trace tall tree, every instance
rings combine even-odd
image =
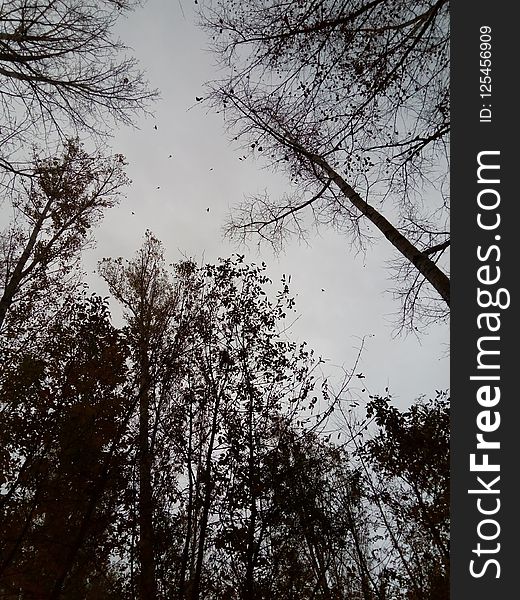
[[[368,416],[379,429],[364,438],[345,420],[349,440],[339,446],[329,441],[333,414],[344,415],[341,397],[323,415],[315,412],[329,388],[315,379],[318,363],[306,346],[289,340],[286,324],[294,305],[286,280],[273,296],[265,265],[247,265],[241,255],[200,267],[188,260],[167,271],[159,241],[150,232],[133,260],[103,260],[100,269],[116,299],[122,303],[126,324],[120,331],[111,326],[107,299],[67,296],[60,319],[48,320],[39,338],[0,363],[1,414],[4,426],[1,436],[0,591],[7,597],[82,597],[90,599],[175,598],[181,600],[258,600],[293,598],[321,600],[429,600],[446,597],[448,576],[448,414],[446,397],[421,403],[402,413],[391,407],[388,398],[374,397],[368,405]],[[329,435],[318,433],[326,425]]]
[[[262,506],[272,494],[262,490],[263,463],[276,445],[276,431],[286,429],[303,408],[311,383],[311,356],[306,349],[283,339],[277,328],[293,304],[286,285],[272,304],[267,300],[265,267],[248,266],[239,257],[199,268],[189,262],[177,265],[169,278],[155,260],[161,253],[159,243],[149,234],[135,261],[103,261],[101,271],[125,307],[130,347],[134,348],[135,379],[141,381],[142,368],[138,350],[143,320],[139,305],[150,308],[146,331],[152,332],[149,355],[148,396],[139,395],[137,446],[138,501],[136,506],[139,537],[144,529],[142,497],[150,482],[153,564],[157,596],[195,600],[221,593],[218,579],[233,570],[239,598],[257,597],[265,566],[267,515]],[[146,418],[148,463],[143,477],[143,412]],[[139,539],[140,585],[145,557]],[[139,290],[143,281],[148,281],[145,302]],[[280,425],[281,414],[289,414],[286,426]],[[131,520],[131,504],[121,513]],[[168,315],[156,310],[159,305],[168,307]],[[132,545],[130,541],[128,563],[132,566]]]
[[[138,441],[139,503],[138,510],[139,520],[140,599],[152,600],[157,597],[156,564],[155,552],[153,483],[152,478],[153,465],[152,444],[152,411],[157,402],[158,376],[164,364],[164,353],[175,351],[167,342],[177,311],[177,294],[165,270],[162,247],[159,241],[147,230],[144,243],[133,261],[104,259],[100,265],[100,272],[109,285],[110,291],[123,306],[128,326],[129,341],[131,345],[136,379],[135,383],[138,402]]]
[[[192,450],[188,465],[190,486],[187,491],[187,506],[194,538],[186,552],[192,556],[181,597],[196,600],[216,592],[214,578],[225,576],[228,581],[233,570],[238,598],[256,598],[263,562],[260,547],[263,543],[265,525],[261,516],[262,492],[262,463],[273,442],[273,429],[283,413],[299,414],[313,382],[311,370],[312,360],[306,349],[284,339],[277,330],[293,303],[286,285],[272,303],[268,300],[265,289],[268,283],[264,267],[244,264],[242,256],[202,268],[201,309],[195,330],[201,343],[195,345],[191,360],[193,378],[201,383],[192,390],[193,408],[201,418],[190,421],[189,446]],[[211,563],[220,564],[216,572]]]
[[[449,17],[447,0],[357,0],[337,2],[317,1],[287,3],[276,0],[245,3],[219,0],[206,2],[202,9],[202,25],[213,35],[214,50],[226,76],[210,85],[210,101],[222,110],[230,129],[252,154],[264,157],[273,168],[283,168],[289,173],[294,192],[278,200],[262,196],[248,199],[236,209],[227,232],[247,238],[254,233],[278,247],[289,234],[304,235],[309,224],[305,209],[315,223],[329,225],[345,232],[356,249],[364,248],[374,233],[385,237],[397,252],[398,293],[403,303],[401,327],[412,327],[419,316],[428,322],[446,318],[449,308],[449,282],[442,256],[449,247],[447,200],[447,149],[449,130]]]
[[[67,141],[62,154],[51,158],[34,158],[31,177],[21,182],[21,189],[13,198],[14,221],[1,233],[0,275],[2,282],[0,302],[0,333],[6,334],[6,317],[11,311],[19,326],[31,316],[31,308],[38,299],[50,295],[57,299],[60,290],[77,265],[81,251],[92,241],[91,229],[102,217],[105,210],[116,204],[120,197],[121,189],[128,181],[124,171],[125,162],[121,154],[109,159],[96,154],[88,154],[77,140]]]

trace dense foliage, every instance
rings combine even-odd
[[[271,301],[265,265],[247,265],[240,255],[203,268],[186,261],[166,270],[160,243],[149,233],[133,261],[105,259],[100,268],[114,295],[123,305],[126,323],[120,330],[111,325],[107,301],[73,291],[36,341],[2,363],[2,493],[0,590],[5,598],[201,598],[258,599],[279,598],[398,599],[447,597],[448,515],[448,406],[445,394],[400,413],[387,399],[373,397],[367,405],[367,416],[376,428],[361,440],[361,424],[343,423],[345,434],[356,430],[355,443],[334,445],[307,423],[323,401],[312,351],[289,340],[282,330],[295,304],[285,283]]]

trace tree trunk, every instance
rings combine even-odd
[[[44,222],[48,215],[53,200],[48,201],[41,214],[35,224],[28,241],[21,255],[16,264],[11,276],[5,286],[4,291],[0,300],[0,330],[2,326],[8,311],[12,304],[15,296],[19,290],[21,282],[24,277],[27,273],[27,271],[24,272],[26,266],[33,251]]]
[[[256,551],[255,536],[257,517],[257,506],[256,501],[257,497],[256,486],[257,482],[254,451],[254,424],[253,420],[254,404],[253,406],[254,398],[247,370],[247,366],[243,365],[246,371],[246,377],[249,400],[248,413],[248,481],[250,497],[250,512],[247,537],[248,543],[246,562],[246,571],[243,600],[251,600],[255,598],[255,586],[254,575]]]
[[[157,589],[155,577],[153,517],[153,506],[151,472],[151,457],[149,445],[150,395],[150,368],[146,344],[142,342],[139,356],[140,366],[139,415],[139,500],[138,504],[140,577],[139,582],[139,595],[141,600],[154,600],[157,596]]]
[[[200,596],[200,588],[206,539],[212,496],[212,475],[211,471],[212,461],[212,456],[216,437],[221,396],[213,381],[211,381],[211,387],[215,394],[215,401],[212,418],[210,436],[202,476],[205,485],[203,505],[201,518],[195,571],[192,584],[191,600],[199,600]]]
[[[188,446],[187,463],[188,469],[188,494],[187,521],[185,539],[182,554],[180,570],[178,596],[179,600],[184,600],[186,597],[186,577],[188,569],[189,555],[193,524],[194,502],[194,487],[192,466],[193,450],[193,412],[192,401],[190,397],[189,402],[189,423]]]
[[[450,305],[450,281],[446,275],[429,257],[427,253],[422,252],[417,248],[404,236],[378,211],[366,202],[361,197],[327,162],[323,157],[307,151],[297,144],[293,144],[296,150],[316,165],[320,167],[337,186],[346,198],[358,209],[360,213],[367,217],[402,255],[409,260],[441,296],[448,306]]]

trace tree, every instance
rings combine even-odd
[[[161,243],[147,230],[145,241],[134,260],[124,265],[122,260],[105,259],[100,265],[100,272],[109,285],[110,291],[123,305],[129,329],[129,340],[132,350],[136,380],[136,395],[138,400],[139,420],[138,450],[139,470],[139,527],[140,597],[144,600],[152,600],[157,597],[156,566],[153,518],[154,512],[152,482],[152,411],[157,385],[157,375],[164,363],[160,360],[165,348],[177,307],[177,297],[165,270]]]
[[[327,598],[372,597],[362,594],[364,573],[356,558],[356,548],[360,543],[360,532],[368,529],[368,522],[348,455],[318,436],[298,427],[288,419],[281,417],[271,431],[271,439],[259,451],[261,460],[259,481],[256,552],[257,567],[254,594],[246,593],[239,598]]]
[[[161,243],[149,232],[133,260],[105,259],[99,267],[113,295],[123,306],[125,326],[118,330],[111,324],[107,299],[71,293],[58,302],[52,289],[46,304],[60,303],[60,318],[44,320],[41,335],[0,362],[2,431],[0,435],[0,593],[9,598],[62,597],[94,599],[173,598],[180,600],[266,600],[270,598],[329,600],[431,600],[446,597],[448,574],[448,412],[446,396],[414,405],[403,413],[390,406],[388,398],[372,397],[361,430],[371,419],[377,428],[369,437],[349,422],[339,395],[323,413],[315,410],[332,396],[326,381],[318,382],[319,363],[305,344],[289,340],[287,320],[295,306],[285,277],[280,290],[272,295],[265,265],[246,264],[242,255],[199,267],[189,260],[166,268]],[[345,419],[342,443],[330,442],[334,413]],[[48,314],[42,301],[32,309]]]
[[[130,124],[134,116],[145,109],[157,93],[149,90],[134,59],[123,56],[126,48],[114,35],[114,27],[119,16],[136,6],[135,0],[95,0],[89,3],[73,0],[51,1],[6,0],[0,8],[0,109],[3,117],[0,135],[0,180],[4,201],[10,204],[14,219],[0,236],[0,266],[3,288],[0,303],[0,326],[4,331],[7,312],[18,311],[21,320],[28,320],[27,308],[50,284],[63,285],[70,276],[79,253],[91,239],[87,232],[101,217],[104,210],[114,205],[123,185],[129,183],[123,172],[124,159],[121,155],[103,157],[100,152],[87,153],[78,139],[87,133],[90,139],[98,142],[109,134],[109,121]],[[61,157],[57,156],[56,146],[65,147]]]
[[[92,241],[90,230],[102,217],[104,211],[116,204],[120,197],[121,189],[128,181],[124,172],[125,160],[120,154],[108,160],[97,154],[88,154],[77,140],[70,140],[66,145],[61,156],[46,158],[34,157],[31,177],[23,181],[21,189],[13,198],[14,220],[1,234],[0,275],[3,283],[0,300],[0,333],[12,339],[21,333],[21,324],[36,316],[34,305],[44,297],[51,295],[56,298],[77,265],[81,251]],[[12,328],[6,319],[10,312],[13,323]]]
[[[269,495],[262,477],[267,457],[276,445],[275,431],[279,429],[282,415],[288,415],[288,426],[304,406],[309,390],[313,388],[312,355],[304,347],[290,342],[277,332],[293,302],[286,284],[273,302],[269,301],[265,289],[269,281],[265,274],[265,266],[245,265],[241,255],[201,269],[201,310],[195,327],[200,340],[191,356],[192,375],[199,386],[191,387],[187,510],[194,538],[185,553],[192,556],[180,597],[195,600],[202,597],[218,597],[218,593],[229,593],[230,587],[235,590],[236,598],[260,598],[267,563],[264,503]],[[215,583],[219,579],[227,582],[225,592]],[[192,420],[192,414],[201,416]]]
[[[141,112],[156,95],[156,91],[150,91],[134,59],[123,56],[126,48],[114,35],[113,28],[119,16],[135,6],[135,0],[96,0],[86,3],[79,0],[6,0],[0,10],[0,103],[3,116],[0,137],[0,167],[12,173],[23,171],[24,152],[38,139],[48,144],[84,132],[97,136],[107,133],[107,121],[111,119],[128,125],[136,113]]]
[[[357,453],[364,467],[365,486],[370,499],[379,512],[389,545],[396,558],[395,578],[410,598],[416,600],[449,599],[449,431],[450,427],[449,400],[446,392],[438,391],[435,399],[418,401],[405,411],[400,411],[391,404],[391,396],[372,396],[367,405],[367,417],[374,420],[378,428],[374,436],[359,445]]]
[[[16,357],[2,363],[0,378],[2,394],[2,455],[0,465],[3,491],[0,501],[0,591],[8,598],[60,597],[113,598],[117,588],[111,569],[114,512],[121,489],[124,457],[119,451],[120,433],[128,406],[128,398],[125,393],[127,349],[122,334],[110,325],[107,302],[96,296],[87,297],[77,296],[66,299],[67,310],[59,323],[53,322],[40,338],[38,347],[25,348]]]
[[[126,334],[134,357],[132,361],[139,405],[135,437],[129,432],[137,450],[138,501],[136,506],[139,535],[147,531],[151,554],[144,554],[140,538],[137,545],[140,558],[139,582],[142,587],[144,561],[150,560],[157,587],[151,591],[159,597],[176,597],[188,600],[215,597],[223,591],[218,579],[234,580],[240,598],[259,597],[260,580],[264,580],[267,524],[263,504],[273,494],[261,491],[263,464],[276,446],[276,431],[284,431],[302,409],[312,384],[310,352],[286,340],[276,330],[293,303],[286,285],[272,304],[267,300],[265,266],[244,265],[242,257],[223,260],[217,265],[197,267],[189,261],[175,266],[170,276],[163,270],[161,245],[149,232],[135,261],[104,260],[100,269],[115,296],[124,304],[127,322]],[[122,530],[132,519],[132,502],[122,509]],[[148,365],[146,395],[142,391],[143,364]],[[146,433],[147,462],[143,465],[143,429]],[[132,542],[126,548],[132,579]],[[147,360],[138,348],[146,335]],[[141,597],[150,597],[150,588],[141,588]],[[286,426],[281,426],[281,414],[289,413]],[[134,488],[128,475],[129,493]]]
[[[326,1],[285,3],[276,1],[244,3],[215,0],[202,8],[202,25],[213,35],[214,51],[227,76],[210,84],[210,101],[223,112],[228,125],[251,154],[264,156],[271,166],[287,170],[295,191],[278,200],[262,196],[250,199],[238,207],[226,231],[246,239],[254,233],[278,247],[290,233],[305,236],[308,225],[303,213],[306,208],[315,223],[332,226],[346,233],[356,249],[363,249],[375,231],[391,243],[402,260],[397,263],[398,294],[403,304],[401,327],[414,327],[417,317],[429,322],[447,317],[449,308],[449,281],[441,258],[449,247],[447,228],[447,147],[449,131],[448,77],[449,27],[448,0],[359,0],[331,3]]]

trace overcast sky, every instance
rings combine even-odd
[[[269,275],[276,282],[283,273],[291,274],[291,288],[296,297],[299,318],[293,327],[292,337],[304,341],[327,361],[325,370],[337,375],[337,367],[353,368],[362,336],[369,336],[358,370],[366,375],[367,386],[372,393],[383,393],[387,385],[400,406],[406,406],[417,397],[449,386],[448,326],[433,327],[420,340],[413,336],[393,338],[393,315],[400,307],[385,290],[392,287],[384,263],[393,255],[384,240],[368,250],[366,256],[353,254],[346,239],[332,230],[324,228],[305,245],[294,241],[277,257],[265,246],[259,255],[254,243],[249,249],[233,245],[222,237],[222,227],[229,210],[246,195],[265,191],[281,195],[289,186],[283,174],[273,174],[251,158],[238,160],[244,153],[230,143],[220,115],[209,113],[194,97],[204,96],[204,82],[216,77],[206,35],[196,27],[192,0],[149,0],[146,4],[122,23],[119,31],[123,41],[130,46],[146,72],[152,87],[160,88],[161,98],[154,107],[154,117],[138,121],[139,130],[119,129],[113,140],[113,150],[124,154],[129,162],[128,173],[133,182],[124,201],[108,213],[96,234],[97,247],[86,256],[85,263],[96,291],[108,296],[107,287],[92,274],[98,260],[105,256],[123,256],[129,259],[142,242],[145,229],[150,229],[164,244],[168,262],[176,262],[184,255],[209,262],[238,251],[252,261],[264,260],[269,266]]]

